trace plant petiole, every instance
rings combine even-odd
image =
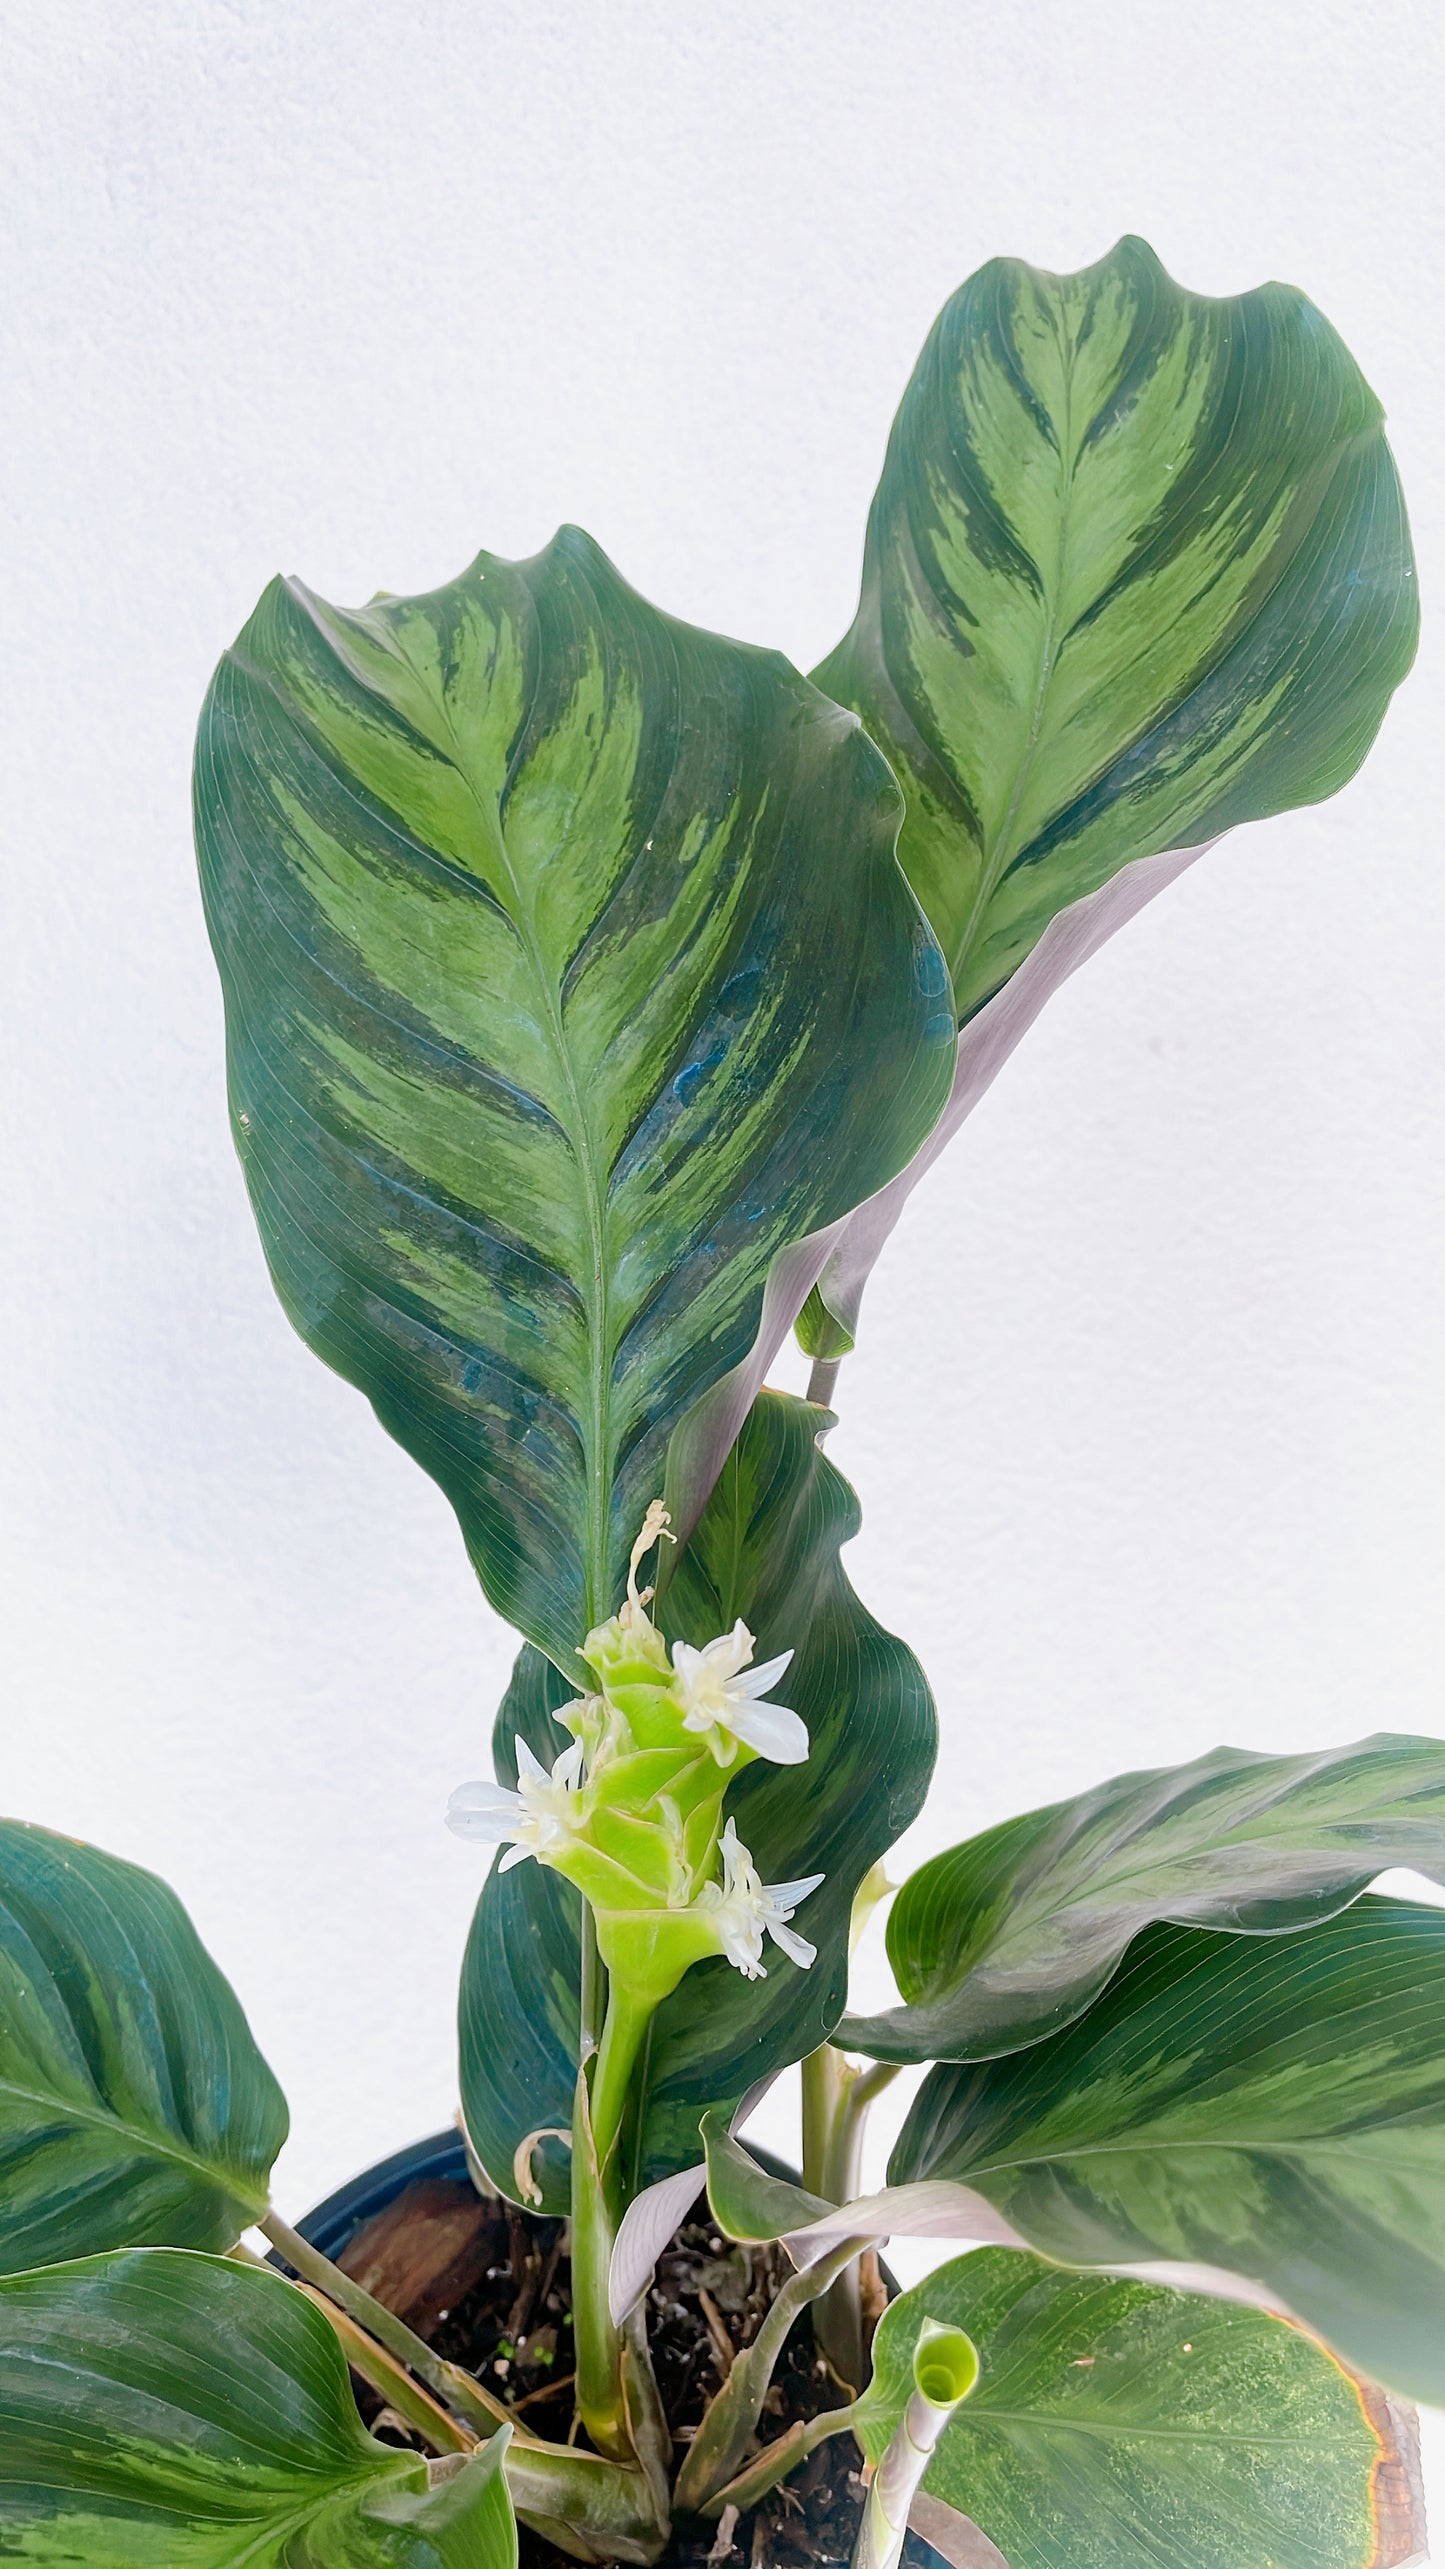
[[[860,2191],[862,2149],[869,2108],[899,2073],[896,2064],[884,2062],[857,2069],[833,2046],[824,2044],[803,2062],[804,2182],[808,2189],[835,2205],[850,2202]],[[813,2309],[815,2343],[841,2385],[861,2390],[864,2365],[862,2298],[859,2272],[855,2263],[844,2269],[827,2295]]]
[[[852,2427],[859,2403],[854,2402],[797,2424],[766,2447],[757,2460],[709,2498],[699,2511],[710,2520],[720,2516],[728,2506],[736,2506],[740,2513],[750,2510],[759,2500],[782,2481],[822,2443]]]
[[[845,2240],[815,2264],[792,2275],[779,2291],[751,2344],[734,2358],[728,2378],[710,2404],[690,2446],[676,2481],[678,2507],[697,2515],[710,2509],[720,2486],[735,2474],[755,2433],[779,2355],[795,2321],[854,2262],[868,2243],[864,2238]]]
[[[335,2305],[402,2366],[415,2373],[440,2400],[482,2438],[489,2438],[499,2424],[510,2424],[521,2441],[539,2442],[516,2424],[509,2409],[460,2368],[437,2356],[408,2326],[331,2261],[273,2211],[267,2211],[258,2225],[302,2280]]]

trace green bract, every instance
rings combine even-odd
[[[905,1201],[1059,984],[1227,828],[1329,793],[1356,771],[1415,644],[1409,532],[1378,403],[1327,322],[1292,288],[1192,297],[1129,240],[1077,277],[995,261],[945,306],[903,401],[869,523],[858,616],[810,683],[780,657],[663,616],[574,528],[524,564],[483,553],[449,586],[343,611],[278,580],[218,667],[200,722],[194,789],[204,900],[225,993],[232,1123],[271,1271],[290,1318],[447,1492],[486,1594],[522,1635],[487,1774],[458,1785],[449,1820],[494,1848],[461,1969],[459,2088],[473,2175],[511,2201],[481,2374],[449,2358],[359,2279],[407,2274],[417,2196],[342,2269],[268,2201],[286,2111],[233,1999],[171,1895],[149,1875],[44,1832],[0,1823],[0,2557],[93,2569],[515,2569],[519,2520],[546,2561],[659,2563],[680,2523],[714,2560],[771,2558],[769,2511],[857,2499],[854,2569],[899,2569],[910,2526],[955,2561],[1028,2569],[1400,2569],[1424,2555],[1412,2415],[1395,2394],[1445,2397],[1445,1913],[1369,1894],[1393,1865],[1445,1879],[1445,1747],[1405,1736],[1282,1759],[1230,1749],[1043,1805],[927,1862],[902,1889],[887,1932],[900,2004],[849,2016],[848,1959],[932,1771],[936,1718],[925,1674],[844,1575],[859,1505],[823,1449],[869,1272]],[[740,2134],[753,2098],[801,2063],[802,2170],[766,2167]],[[866,2111],[901,2063],[929,2064],[881,2190],[861,2178]],[[969,2243],[878,2323],[876,2249],[893,2234]],[[694,2294],[701,2413],[667,2413],[653,2340]],[[745,2334],[668,2244],[700,2203],[723,2274],[749,2273]],[[557,2373],[523,2398],[509,2369],[543,2295]],[[804,2322],[817,2353],[806,2417],[779,2406],[778,2359]],[[953,1576],[934,1527],[886,1528],[915,1576]],[[815,1363],[805,1399],[765,1384],[792,1328]],[[373,1870],[357,1939],[385,1931]],[[537,2253],[524,2212],[566,2217]],[[253,2223],[286,2264],[258,2272]],[[956,1597],[961,1663],[977,1595]],[[381,2411],[364,2429],[347,2366]]]
[[[795,1653],[779,1689],[807,1726],[809,1757],[784,1768],[755,1759],[741,1775],[706,1761],[766,1882],[824,1874],[797,1921],[819,1953],[805,1973],[773,1949],[763,1982],[745,1982],[721,1954],[689,1974],[655,2016],[634,2119],[638,2182],[655,2179],[697,2160],[699,2119],[710,2106],[732,2109],[751,2086],[815,2048],[843,2012],[851,1904],[866,1874],[918,1813],[934,1756],[936,1716],[918,1661],[865,1611],[838,1558],[860,1520],[852,1491],[818,1448],[819,1413],[804,1402],[769,1392],[757,1401],[700,1522],[655,1608],[661,1630],[674,1636],[724,1633],[740,1616],[756,1634],[760,1660],[790,1645]],[[461,2009],[462,2094],[468,2134],[494,2182],[515,2193],[514,2154],[532,2132],[568,2126],[578,2050],[577,1921],[561,1883],[530,1862],[486,1880],[463,1970]],[[553,1715],[571,1700],[570,1688],[533,1653],[525,1653],[496,1724],[497,1765],[510,1783],[518,1735],[547,1763],[565,1738]],[[566,2154],[543,2142],[530,2164],[549,2208],[566,2206]]]

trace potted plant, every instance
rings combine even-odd
[[[994,262],[944,308],[903,399],[869,524],[858,616],[816,675],[659,614],[575,528],[520,565],[483,555],[450,587],[345,613],[277,581],[218,668],[199,727],[195,808],[206,912],[225,989],[233,1128],[273,1277],[292,1322],[446,1490],[486,1595],[524,1636],[487,1777],[453,1797],[454,1826],[505,1851],[485,1880],[461,1975],[461,2133],[387,2167],[295,2230],[269,2204],[286,2109],[233,1996],[165,1887],[116,1858],[13,1822],[0,1831],[0,2556],[111,2569],[229,2563],[483,2569],[542,2560],[892,2563],[921,2543],[976,2569],[1392,2569],[1421,2552],[1409,2398],[1445,2399],[1445,1914],[1369,1891],[1391,1865],[1445,1879],[1445,1745],[1397,1736],[1295,1758],[1230,1749],[1033,1810],[926,1863],[898,1893],[887,1931],[899,2005],[847,2013],[848,1944],[928,1786],[936,1721],[919,1663],[859,1602],[840,1564],[859,1512],[824,1445],[869,1270],[904,1201],[1060,981],[1227,828],[1333,792],[1358,768],[1415,646],[1409,533],[1377,402],[1327,321],[1293,289],[1196,298],[1130,239],[1076,277]],[[879,2195],[859,2192],[864,2114],[900,2064],[930,2063]],[[801,2173],[764,2161],[741,2134],[751,2098],[802,2063]],[[955,2240],[964,2252],[891,2301],[877,2251],[903,2233]],[[815,1362],[807,1400],[765,1388],[791,1328]]]

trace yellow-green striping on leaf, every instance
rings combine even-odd
[[[1445,1919],[1440,1909],[1370,1896],[1306,1932],[1264,1937],[1159,1925],[1138,1936],[1104,1993],[1066,2031],[995,2061],[934,2067],[913,2103],[889,2166],[890,2183],[954,2178],[983,2195],[1034,2248],[1076,2265],[1198,2265],[1262,2286],[1363,2372],[1406,2396],[1445,2404]]]
[[[98,2257],[0,2281],[0,2556],[54,2569],[392,2569],[516,2569],[516,2527],[501,2467],[507,2431],[434,2484],[421,2455],[375,2441],[360,2424],[339,2342],[323,2317],[281,2277],[203,2256],[149,2250]]]
[[[1177,287],[1144,242],[1128,237],[1094,267],[1061,277],[1012,259],[991,261],[950,298],[925,345],[893,429],[867,532],[861,600],[852,628],[814,675],[830,695],[855,708],[894,766],[908,802],[899,855],[947,956],[961,1020],[972,1018],[1032,951],[1051,919],[1137,860],[1336,791],[1358,768],[1414,652],[1418,613],[1408,526],[1378,402],[1332,327],[1301,293],[1279,283],[1218,300]]]
[[[942,2435],[923,2489],[977,2524],[1014,2569],[1340,2569],[1393,2569],[1419,2554],[1420,2517],[1398,2501],[1403,2478],[1386,2409],[1307,2335],[1272,2315],[1120,2278],[1062,2272],[1029,2255],[989,2247],[944,2266],[890,2306],[874,2338],[874,2377],[856,2415],[856,2431],[869,2461],[879,2461],[913,2391],[913,2352],[926,2319],[964,2330],[980,2356],[979,2382]]]
[[[288,2130],[286,2106],[234,1996],[171,1890],[145,1870],[40,1828],[0,1821],[0,2273],[133,2244],[224,2250],[267,2207],[270,2171]]]
[[[214,676],[197,739],[195,805],[203,891],[226,997],[232,1118],[265,1250],[283,1303],[309,1345],[370,1397],[383,1423],[447,1491],[488,1595],[565,1670],[585,1630],[616,1604],[628,1551],[679,1421],[749,1355],[777,1253],[836,1222],[907,1162],[945,1102],[955,1050],[946,969],[893,854],[900,804],[886,764],[862,730],[776,654],[722,640],[656,613],[582,533],[565,528],[538,558],[516,565],[485,554],[446,588],[345,613],[277,581]]]

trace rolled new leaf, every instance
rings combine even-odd
[[[838,2040],[878,2058],[908,2062],[991,2058],[1045,2038],[1081,2014],[1108,1982],[1134,1937],[1159,1919],[1267,1936],[1323,1921],[1353,1902],[1384,1869],[1401,1866],[1445,1882],[1445,1743],[1383,1733],[1349,1746],[1304,1755],[1270,1756],[1224,1747],[1184,1766],[1126,1774],[1077,1797],[1007,1821],[922,1866],[904,1886],[889,1917],[889,1959],[907,2005],[872,2018],[845,2018]]]
[[[785,1696],[809,1729],[809,1757],[795,1766],[752,1765],[729,1793],[727,1808],[766,1882],[824,1873],[802,1919],[818,1958],[804,1971],[770,1946],[766,1980],[747,1982],[721,1958],[696,1966],[656,2013],[640,2088],[640,2130],[628,2181],[638,2189],[697,2162],[699,2118],[711,2107],[727,2117],[750,2087],[816,2048],[838,2020],[846,1996],[850,1911],[858,1885],[920,1809],[935,1756],[936,1726],[931,1693],[915,1656],[863,1609],[839,1559],[860,1522],[854,1492],[818,1448],[819,1410],[772,1391],[761,1396],[655,1611],[664,1631],[696,1643],[746,1621],[760,1661],[791,1648]],[[463,2108],[473,2147],[499,2187],[515,2191],[514,2154],[532,2132],[569,2125],[578,2054],[575,1898],[547,1870],[529,1862],[485,1881],[464,1963],[460,2019]],[[517,1734],[549,1765],[567,1737],[551,1717],[573,1691],[534,1654],[524,1652],[496,1725],[497,1771],[511,1781]],[[530,2162],[548,2210],[566,2211],[567,2154],[547,2140]]]
[[[201,2255],[142,2250],[90,2259],[0,2281],[0,2554],[77,2569],[259,2569],[367,2569],[516,2569],[516,2528],[501,2466],[510,2429],[463,2463],[429,2466],[418,2454],[375,2442],[360,2423],[337,2337],[308,2300],[278,2277]]]
[[[1306,2333],[1267,2315],[1122,2279],[1059,2272],[1033,2256],[986,2248],[940,2269],[888,2308],[874,2337],[874,2376],[851,2421],[868,2460],[881,2465],[914,2394],[914,2353],[928,2324],[964,2330],[979,2356],[979,2381],[942,2433],[921,2485],[928,2496],[978,2525],[1012,2569],[1322,2569],[1398,2569],[1424,2558],[1423,2510],[1404,2446],[1410,2431]]]
[[[910,2507],[943,2432],[979,2379],[979,2356],[972,2341],[961,2329],[930,2319],[924,2319],[915,2337],[912,2355],[913,2391],[870,2483],[853,2556],[854,2569],[898,2569],[907,2533]]]
[[[1361,2372],[1412,2398],[1445,2401],[1445,1912],[1368,1896],[1334,1919],[1303,1933],[1259,1939],[1158,1925],[1139,1938],[1102,1997],[1062,2034],[992,2062],[935,2068],[916,2098],[889,2166],[895,2184],[950,2178],[976,2189],[1035,2248],[1069,2263],[1105,2267],[1192,2260],[1246,2279],[1304,2319]]]
[[[1337,334],[1303,294],[1279,284],[1216,300],[1177,287],[1144,242],[1128,237],[1094,267],[1062,277],[1007,259],[984,266],[944,306],[903,398],[869,520],[860,604],[850,632],[814,674],[831,695],[855,709],[892,762],[908,800],[899,856],[942,944],[965,1026],[1037,955],[1020,1003],[999,1011],[974,1059],[960,1065],[955,1126],[1054,986],[1209,841],[1236,824],[1333,794],[1358,768],[1413,654],[1419,617],[1409,528],[1379,404]],[[883,1200],[854,1217],[821,1278],[820,1300],[850,1332],[868,1268],[928,1154]]]
[[[149,2243],[210,2250],[228,2248],[267,2206],[270,2170],[289,2127],[285,2103],[234,1996],[171,1890],[144,1869],[36,1827],[0,1821],[0,2273],[111,2248]]]
[[[440,591],[342,612],[293,583],[274,582],[213,680],[197,738],[194,805],[207,916],[225,990],[232,1124],[273,1278],[294,1325],[447,1492],[487,1594],[530,1640],[570,1671],[577,1642],[618,1603],[627,1555],[677,1426],[748,1357],[765,1316],[776,1336],[792,1325],[822,1253],[797,1254],[906,1164],[947,1098],[955,1046],[945,967],[893,856],[901,806],[886,763],[862,731],[782,659],[662,617],[630,589],[588,537],[571,527],[521,565],[486,554]],[[681,1467],[688,1525],[722,1454],[703,1435]]]

